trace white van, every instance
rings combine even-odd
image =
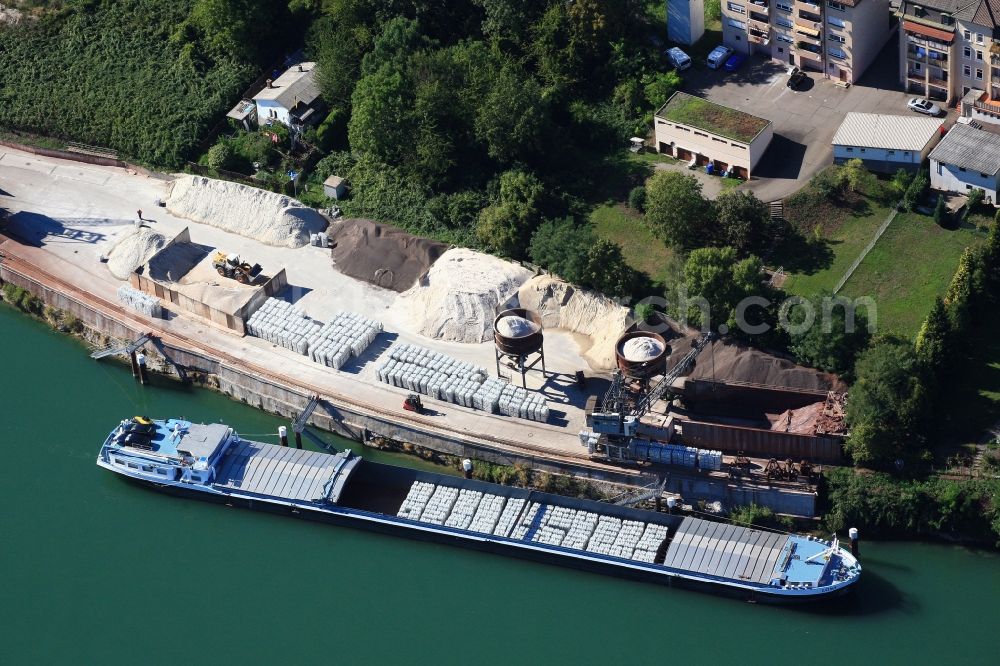
[[[671,64],[676,70],[681,71],[689,68],[692,64],[692,60],[683,50],[678,47],[673,47],[667,50],[666,54]]]
[[[723,45],[719,45],[707,56],[707,66],[712,69],[720,69],[733,52],[729,47]]]

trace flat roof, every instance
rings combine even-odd
[[[254,101],[265,100],[275,101],[283,107],[290,110],[295,107],[297,103],[312,104],[319,96],[319,90],[318,85],[315,81],[315,72],[316,62],[303,62],[290,68],[273,81],[270,88],[266,87],[254,96]]]
[[[655,116],[678,123],[689,126],[736,141],[749,143],[768,126],[771,121],[682,92],[675,92]]]
[[[849,112],[835,134],[831,142],[834,145],[856,146],[872,148],[921,152],[935,136],[944,122],[939,119],[912,115],[908,116],[888,115],[869,113]]]
[[[995,175],[1000,171],[1000,135],[957,122],[930,154],[932,160],[986,174]]]

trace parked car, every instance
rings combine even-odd
[[[666,51],[666,55],[670,62],[676,70],[681,71],[689,68],[692,64],[692,60],[683,50],[678,47],[672,47]]]
[[[726,61],[733,52],[728,46],[721,45],[714,48],[707,58],[706,64],[712,69],[718,69],[723,66]]]
[[[796,67],[794,67],[789,70],[789,77],[786,83],[787,87],[794,90],[801,86],[808,78],[805,72]]]
[[[908,108],[919,113],[922,113],[931,116],[939,116],[941,112],[941,108],[927,99],[921,98],[911,98],[907,104]]]
[[[732,54],[726,61],[724,67],[726,71],[733,72],[738,70],[746,60],[746,56],[739,54]]]

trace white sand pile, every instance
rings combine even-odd
[[[171,213],[197,222],[217,227],[271,245],[295,248],[307,245],[311,234],[325,231],[327,221],[315,210],[290,197],[241,184],[195,176],[182,176],[172,183],[166,206]]]
[[[534,334],[539,330],[539,326],[529,320],[519,316],[512,315],[500,319],[496,324],[498,332],[503,336],[509,338],[519,338],[528,336]]]
[[[410,329],[430,338],[469,343],[479,343],[492,338],[492,328],[497,306],[507,301],[533,273],[518,265],[484,254],[461,248],[454,248],[444,253],[415,285],[401,294],[398,303]]]
[[[110,271],[117,279],[126,280],[140,266],[146,263],[154,254],[166,245],[166,237],[145,227],[140,229],[131,231],[118,242],[109,253],[107,265]]]
[[[533,278],[521,287],[518,293],[520,307],[532,310],[539,314],[544,328],[561,328],[590,337],[591,346],[583,353],[584,357],[595,370],[607,370],[616,367],[615,348],[617,340],[627,327],[629,311],[603,295],[580,289],[560,280],[544,275]]]
[[[635,337],[625,341],[622,348],[622,354],[628,361],[640,363],[654,359],[664,351],[664,345],[656,339],[649,337]]]

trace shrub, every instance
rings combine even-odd
[[[977,210],[981,205],[985,197],[985,191],[979,188],[973,188],[968,195],[968,200],[962,216],[962,222],[966,221],[969,215]]]
[[[231,146],[227,143],[223,141],[212,146],[209,150],[207,156],[207,165],[216,171],[229,169],[234,158],[235,154]]]
[[[646,188],[643,186],[637,186],[630,191],[628,197],[628,203],[631,208],[640,212],[644,212],[646,203]]]
[[[939,226],[945,228],[948,226],[949,221],[945,204],[944,196],[938,196],[937,202],[934,210],[933,217],[935,223]]]
[[[907,188],[903,198],[902,204],[904,209],[911,211],[915,210],[920,200],[923,196],[929,184],[929,179],[926,171],[922,170],[917,173]]]

